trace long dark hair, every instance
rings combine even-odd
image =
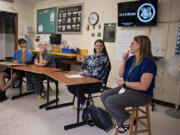
[[[107,56],[108,59],[110,64],[110,69],[111,67],[111,65],[109,57],[106,49],[104,41],[100,39],[97,39],[94,44],[95,46],[97,42],[100,42],[103,46],[102,54],[103,52],[105,56]],[[94,53],[96,53],[96,49],[94,47]]]

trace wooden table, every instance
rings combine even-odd
[[[11,69],[16,70],[27,72],[36,73],[36,74],[45,75],[46,72],[52,72],[61,71],[61,69],[54,68],[50,67],[41,67],[33,65],[23,65],[25,66],[10,67]],[[40,110],[41,109],[44,107],[56,102],[56,103],[58,102],[58,98],[54,99],[56,100],[49,101],[49,89],[47,91],[47,101],[46,103],[39,106]],[[20,91],[20,94],[16,96],[15,96],[11,99],[15,99],[26,95],[28,94],[22,94],[22,91]],[[48,81],[47,86],[49,88],[49,83]],[[47,79],[49,82],[48,76]],[[57,83],[56,85],[58,85]]]
[[[78,86],[90,84],[101,83],[101,80],[95,79],[91,77],[75,78],[69,78],[65,76],[68,75],[77,75],[78,73],[74,71],[63,71],[65,72],[61,71],[63,72],[46,72],[45,74],[51,78],[59,82],[60,83],[68,86],[73,85],[78,85]],[[78,98],[77,107],[77,122],[69,125],[64,126],[65,131],[66,130],[77,127],[87,124],[86,122],[81,122],[79,121],[80,105],[79,96],[81,91],[78,88],[78,96],[77,100]],[[73,102],[68,102],[70,103],[58,104],[60,105],[50,106],[46,107],[46,110],[62,107],[69,105],[73,105]]]
[[[61,69],[54,68],[48,67],[41,67],[34,65],[23,65],[23,66],[9,67],[12,69],[24,71],[29,72],[40,74],[43,74],[48,71],[50,72],[57,71],[61,71]]]
[[[45,73],[46,75],[52,78],[60,83],[61,83],[68,86],[73,85],[80,85],[87,84],[98,83],[102,81],[91,77],[73,78],[69,78],[65,76],[68,75],[76,75],[79,73],[74,71],[69,71],[53,72],[49,72],[49,71]]]
[[[26,64],[21,64],[10,62],[0,62],[0,66],[1,65],[9,67],[16,66],[24,65]]]

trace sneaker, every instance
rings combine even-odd
[[[42,92],[44,93],[38,94],[39,95],[38,98],[41,99],[42,98],[47,99],[47,97],[45,93],[46,92]]]
[[[8,99],[5,93],[5,92],[0,90],[0,102],[1,102]]]
[[[47,99],[47,96],[45,91],[41,94],[42,98]]]

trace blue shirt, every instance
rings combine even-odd
[[[134,62],[134,56],[131,56],[127,61],[126,63],[125,70],[123,78],[124,81],[133,82],[140,82],[141,78],[144,72],[145,73],[151,73],[153,74],[153,78],[151,83],[148,89],[146,90],[148,91],[137,91],[147,95],[152,96],[153,96],[153,90],[155,86],[155,77],[157,73],[157,68],[155,63],[151,58],[145,57],[140,64],[135,66],[135,67],[130,74],[128,78],[128,75],[129,71],[131,68]]]
[[[17,61],[19,64],[22,64],[22,51],[20,50],[16,50],[14,54],[13,60]],[[31,52],[27,50],[25,53],[26,59],[27,60],[26,64],[31,64],[32,60],[32,53]]]
[[[100,53],[97,57],[95,54],[95,53],[93,54],[88,56],[86,60],[84,62],[81,68],[81,71],[88,70],[88,72],[87,76],[89,76],[103,81],[103,83],[107,83],[107,78],[109,74],[110,70],[110,62],[107,56],[104,55],[104,53]]]

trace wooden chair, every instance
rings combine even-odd
[[[142,106],[134,107],[130,108],[132,109],[126,110],[131,113],[130,122],[129,135],[133,135],[133,134],[135,135],[139,133],[142,133],[147,132],[148,135],[151,135],[150,117],[149,106],[151,105],[147,104],[143,106]],[[143,129],[138,129],[138,127],[139,125],[137,124],[141,124],[143,125]],[[116,129],[115,135],[118,135],[119,131],[118,133],[118,129]],[[136,121],[136,124],[134,124],[134,121]],[[142,107],[146,108],[144,109],[142,109]]]

